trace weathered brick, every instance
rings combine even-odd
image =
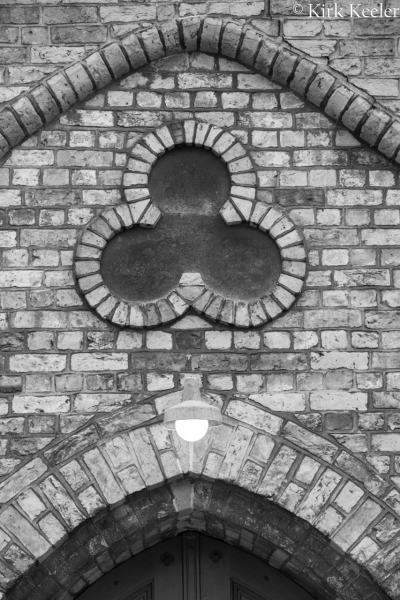
[[[317,392],[311,392],[310,397],[310,405],[313,410],[366,410],[368,397],[366,393],[356,392],[348,392],[340,391],[330,392],[319,391]]]
[[[304,371],[307,367],[307,358],[305,354],[295,353],[279,353],[277,354],[254,354],[251,358],[251,369],[254,370],[295,370]]]
[[[68,526],[72,527],[76,526],[83,521],[84,517],[82,513],[69,495],[67,491],[57,478],[51,475],[40,484],[40,488],[54,508],[58,511]]]
[[[60,111],[53,97],[45,85],[40,85],[31,91],[31,95],[35,102],[39,106],[46,123],[50,122],[56,117],[57,117]]]
[[[102,53],[112,73],[114,78],[117,79],[129,71],[129,65],[122,51],[117,43],[113,43],[103,48]]]
[[[75,103],[77,99],[75,92],[73,88],[66,78],[62,73],[56,73],[55,75],[47,80],[47,84],[55,95],[63,110],[67,109]]]
[[[279,54],[274,64],[272,74],[272,79],[283,85],[287,84],[297,64],[297,56],[287,51],[283,51],[279,53]]]
[[[301,447],[304,448],[312,449],[312,453],[328,462],[332,463],[339,449],[333,444],[327,440],[293,423],[289,422],[285,426],[282,433],[284,437]]]
[[[17,113],[26,129],[29,135],[38,130],[44,123],[28,98],[24,97],[19,100],[12,105],[14,109]]]
[[[222,23],[221,19],[207,18],[203,21],[203,26],[200,43],[200,51],[214,53],[218,52],[220,33],[221,31]]]
[[[344,550],[350,547],[380,513],[382,509],[377,503],[367,499],[365,502],[351,518],[347,522],[345,526],[341,528],[340,532],[333,537],[336,544]]]
[[[93,85],[90,79],[82,65],[78,64],[73,66],[66,69],[65,73],[71,83],[76,94],[78,99],[81,100],[85,99],[93,90]]]
[[[0,514],[0,519],[1,523],[22,542],[27,549],[37,558],[41,557],[50,547],[49,542],[42,536],[38,532],[27,519],[23,517],[14,507],[10,506]]]
[[[230,58],[236,58],[238,47],[241,37],[242,29],[239,24],[232,22],[228,22],[225,26],[223,30],[221,42],[221,53],[226,56]]]
[[[0,22],[7,24],[35,23],[39,23],[40,17],[40,11],[39,7],[4,7],[0,9]]]
[[[368,118],[363,125],[360,131],[360,136],[364,141],[368,142],[371,146],[375,144],[379,136],[390,121],[390,116],[382,111],[377,109],[374,109],[369,113]]]
[[[356,96],[353,101],[343,114],[341,118],[343,124],[347,127],[352,131],[355,131],[360,122],[365,115],[372,106],[372,105],[363,98],[359,96]]]
[[[284,446],[283,445],[269,467],[257,491],[261,494],[268,496],[272,496],[276,494],[285,478],[296,457],[296,452],[291,448]]]
[[[10,370],[17,372],[44,371],[42,372],[51,371],[61,371],[65,369],[66,365],[66,356],[64,355],[48,354],[50,355],[42,354],[15,354],[10,357]]]
[[[6,139],[12,146],[16,145],[24,139],[24,134],[17,121],[11,111],[6,109],[1,112],[0,117],[0,128],[3,134]]]
[[[46,471],[46,467],[42,460],[38,458],[36,458],[29,462],[7,480],[0,485],[0,498],[2,503],[5,503],[18,494],[28,485],[29,485],[40,477]],[[21,419],[17,420],[21,422]]]
[[[77,43],[98,43],[105,42],[107,38],[107,30],[102,26],[95,26],[75,25],[77,24],[69,26],[53,26],[51,29],[51,40],[54,44]]]
[[[57,24],[72,23],[70,24],[83,23],[94,23],[98,21],[98,16],[96,7],[87,6],[74,7],[76,6],[56,7],[45,7],[43,9],[43,19],[44,23],[52,25]]]
[[[368,353],[356,352],[319,352],[311,353],[311,369],[328,369],[351,368],[359,370],[364,370],[368,369],[369,361]]]
[[[248,357],[243,354],[227,354],[214,353],[210,354],[202,354],[193,356],[192,361],[192,366],[193,370],[216,371],[245,371],[248,367]]]
[[[132,68],[137,68],[145,64],[147,60],[139,41],[137,37],[133,34],[122,38],[121,43],[127,54]]]
[[[121,22],[125,23],[129,22],[146,21],[152,20],[156,18],[156,7],[151,5],[123,6],[111,5],[113,6],[100,6],[100,20],[104,23],[110,23]]]

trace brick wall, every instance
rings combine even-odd
[[[79,60],[105,42],[137,29],[144,24],[155,22],[165,22],[176,17],[223,15],[245,20],[251,18],[269,35],[279,40],[283,39],[288,45],[320,60],[347,77],[357,86],[378,99],[395,113],[399,111],[399,70],[398,45],[399,25],[390,0],[381,4],[384,17],[368,12],[378,7],[370,1],[355,9],[350,17],[349,4],[339,2],[336,15],[316,9],[310,14],[309,4],[299,2],[304,14],[294,15],[292,1],[274,0],[269,4],[260,1],[244,2],[154,2],[129,5],[99,2],[76,2],[61,6],[54,2],[37,2],[31,7],[23,0],[17,0],[13,3],[2,3],[0,10],[0,81],[3,85],[0,94],[0,102],[6,102],[17,96],[59,66]]]
[[[43,561],[40,569],[27,576],[9,595],[10,600],[30,598],[34,595],[39,598],[70,597],[68,591],[81,590],[118,564],[154,544],[178,534],[186,529],[197,530],[250,551],[287,575],[311,592],[314,598],[344,598],[353,597],[380,600],[385,597],[369,575],[361,570],[352,559],[347,558],[330,546],[325,537],[312,529],[309,525],[284,509],[245,490],[239,490],[230,484],[186,478],[151,491],[145,490],[130,498],[124,505],[113,508],[107,515],[99,514],[90,519],[51,555]]]
[[[288,88],[271,81],[253,70],[225,57],[196,51],[156,60],[134,73],[126,74],[100,92],[82,92],[83,100],[5,155],[0,171],[1,260],[0,281],[0,381],[1,515],[1,585],[4,592],[38,559],[46,555],[83,521],[141,489],[190,472],[226,481],[271,498],[333,540],[333,547],[366,568],[392,598],[397,596],[400,503],[399,420],[399,240],[400,205],[398,167]],[[73,252],[87,224],[104,209],[124,203],[122,179],[131,148],[144,134],[165,123],[190,118],[227,128],[248,150],[257,171],[257,201],[279,206],[296,224],[307,244],[309,272],[305,288],[294,309],[260,329],[243,331],[215,324],[193,313],[171,325],[144,332],[122,329],[96,317],[77,291],[73,270]],[[194,463],[187,458],[187,449],[154,424],[150,436],[144,424],[159,422],[163,407],[179,400],[182,381],[186,373],[197,373],[209,400],[222,406],[227,424],[216,436],[207,438]],[[369,129],[363,120],[355,132],[393,157],[399,141],[381,145],[391,124],[377,107],[369,112]],[[33,91],[32,102],[42,122],[50,121],[50,108]],[[328,568],[322,586],[330,598],[337,592]],[[307,94],[329,111],[328,102],[316,99],[325,79]],[[131,443],[117,434],[140,426]],[[356,594],[348,580],[343,597]],[[290,553],[277,566],[289,569]],[[9,142],[17,127],[6,129],[1,122]],[[125,453],[125,463],[111,447],[107,443]],[[49,74],[57,66],[45,60]]]

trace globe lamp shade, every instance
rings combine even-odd
[[[222,416],[219,408],[206,403],[202,400],[198,381],[194,378],[187,378],[184,383],[183,398],[182,402],[166,409],[164,413],[164,426],[168,429],[176,430],[179,436],[186,441],[190,442],[194,442],[198,441],[204,437],[210,427],[214,427],[222,424]]]
[[[203,438],[206,434],[209,428],[209,424],[208,420],[204,419],[180,419],[175,422],[175,428],[179,436],[184,440],[190,442],[194,442],[198,441]]]

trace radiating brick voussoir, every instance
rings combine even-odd
[[[277,284],[274,288],[271,293],[272,298],[276,301],[282,306],[284,310],[288,310],[296,300],[296,296],[294,294],[283,287],[281,285]]]
[[[304,97],[308,86],[312,79],[316,70],[317,66],[308,59],[302,58],[298,64],[296,68],[292,79],[289,84],[289,87],[299,94],[300,96]]]
[[[153,27],[141,32],[140,36],[142,40],[146,53],[150,61],[156,60],[165,56],[165,52],[164,47],[157,28]]]
[[[240,62],[248,66],[253,67],[258,50],[263,40],[263,38],[258,32],[253,29],[248,28],[245,31],[244,35],[239,51],[237,58]]]
[[[343,85],[339,86],[341,87],[336,88],[330,97],[324,109],[326,114],[330,117],[338,121],[346,107],[353,97],[354,93],[351,89]]]
[[[61,107],[62,112],[66,110],[77,102],[77,96],[72,86],[65,76],[63,72],[59,72],[54,75],[47,80],[47,84],[53,93]],[[89,56],[87,60],[89,60]]]
[[[101,236],[87,229],[83,234],[81,240],[81,244],[88,246],[93,246],[101,250],[105,247],[106,243],[106,240]]]
[[[327,97],[329,92],[332,87],[336,82],[336,78],[326,72],[319,72],[316,76],[310,85],[306,94],[308,100],[309,100],[319,108]]]
[[[133,227],[133,222],[130,210],[129,209],[129,205],[125,204],[121,204],[114,208],[115,212],[118,216],[121,222],[121,229],[129,229]]]
[[[200,42],[200,51],[210,53],[218,53],[219,49],[220,35],[223,24],[222,19],[208,17],[204,19]]]
[[[244,221],[248,222],[252,211],[253,205],[253,201],[245,199],[239,197],[231,196],[230,200],[234,205],[236,209],[241,215]]]
[[[59,115],[60,111],[58,106],[56,102],[46,86],[44,85],[40,85],[33,89],[30,93],[31,96],[36,103],[42,114],[46,122],[46,123],[50,123],[53,119]]]
[[[121,39],[121,45],[128,57],[129,62],[132,68],[136,69],[142,66],[147,63],[147,59],[140,44],[138,37],[134,34],[129,34]]]
[[[98,273],[100,269],[100,261],[96,260],[82,260],[77,262],[75,268],[75,273],[77,278],[87,277],[88,275],[92,275]]]
[[[180,34],[178,25],[177,21],[169,21],[159,25],[160,32],[163,38],[165,48],[166,56],[182,52],[183,50],[180,40]]]
[[[263,202],[256,202],[253,206],[253,210],[251,215],[249,219],[249,225],[254,227],[258,227],[259,224],[263,219],[270,208],[271,207]]]
[[[17,120],[11,111],[12,110],[5,108],[0,114],[0,132],[12,147],[16,145],[22,141],[25,137],[25,135]]]
[[[130,305],[130,309],[128,319],[128,323],[130,327],[135,328],[143,327],[144,325],[145,320],[144,313],[141,306],[136,304],[131,306]]]
[[[143,143],[154,153],[158,156],[160,156],[164,154],[166,150],[164,145],[155,134],[155,133],[151,132],[143,137],[140,142]]]
[[[211,144],[210,148],[214,154],[218,156],[222,155],[234,145],[236,141],[236,138],[228,132],[224,132],[222,135]]]
[[[182,30],[184,43],[186,51],[190,52],[198,50],[199,33],[202,21],[199,17],[187,17],[182,19],[178,22]]]
[[[84,60],[84,64],[86,67],[97,89],[101,89],[107,85],[112,81],[112,77],[110,73],[100,52],[95,52],[97,53],[92,54]]]
[[[121,229],[121,223],[113,209],[114,208],[110,208],[108,209],[107,209],[101,213],[101,217],[103,218],[110,228],[114,230],[114,232],[118,233]]]
[[[391,120],[391,117],[387,113],[380,109],[376,107],[370,111],[367,119],[361,128],[359,136],[363,140],[373,146],[375,145],[378,139]]]
[[[140,227],[149,228],[154,228],[160,219],[161,217],[161,213],[159,209],[152,203],[150,203],[147,208],[143,215],[138,222]]]
[[[196,121],[192,120],[188,120],[183,123],[184,134],[184,140],[186,145],[191,146],[194,144],[195,139],[196,125]]]
[[[244,220],[242,216],[238,211],[233,203],[232,203],[230,199],[225,202],[219,213],[227,225],[234,225],[241,224]]]
[[[88,228],[94,232],[97,233],[103,237],[108,240],[115,236],[115,231],[110,227],[106,221],[100,217],[96,217],[89,223]]]
[[[298,60],[298,56],[292,52],[285,49],[283,49],[278,55],[275,61],[272,72],[271,77],[272,80],[279,83],[283,85],[287,85],[289,79],[292,75],[297,64]]]
[[[221,312],[225,300],[224,297],[216,293],[203,311],[202,311],[204,315],[213,320],[218,322],[220,312]]]
[[[110,319],[111,322],[121,327],[125,327],[128,321],[129,313],[129,305],[125,302],[121,301],[117,306],[114,311]]]
[[[243,30],[243,26],[241,26],[237,23],[231,21],[227,21],[225,25],[223,30],[221,42],[221,53],[225,56],[229,58],[235,59],[236,58]]]
[[[400,144],[400,121],[393,121],[388,129],[382,138],[378,146],[378,150],[390,158],[392,158],[397,154]]]
[[[39,129],[45,124],[42,119],[27,96],[25,96],[17,100],[12,106],[13,110],[17,113],[18,117],[22,123],[28,134],[32,134]]]
[[[93,83],[81,63],[77,63],[72,66],[65,69],[65,74],[68,78],[71,83],[78,98],[81,101],[88,97],[93,90]]]
[[[357,128],[364,117],[372,107],[372,104],[370,103],[362,97],[356,95],[356,96],[349,106],[342,115],[341,120],[343,124],[351,131],[354,132]]]
[[[102,49],[102,54],[110,69],[115,80],[119,78],[130,70],[130,66],[121,49],[119,45],[115,42],[107,46]]]
[[[269,76],[274,60],[280,51],[280,46],[274,42],[264,38],[255,61],[254,68],[264,75]]]

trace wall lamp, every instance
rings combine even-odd
[[[199,382],[195,377],[187,377],[184,381],[182,402],[166,409],[164,412],[164,419],[163,424],[168,429],[175,430],[182,439],[189,442],[193,442],[198,441],[206,435],[208,428],[218,426],[222,424],[222,415],[220,409],[205,402],[202,399]]]

